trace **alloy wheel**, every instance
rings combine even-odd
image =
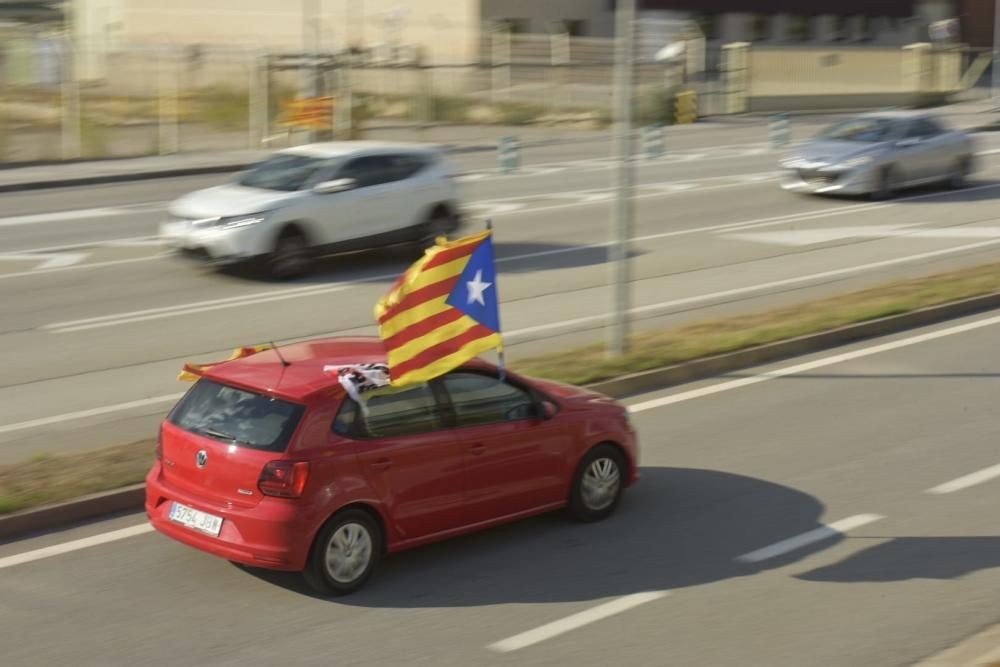
[[[328,544],[325,557],[325,563],[328,575],[336,582],[342,584],[350,584],[363,575],[368,567],[372,557],[373,549],[372,539],[366,527],[358,523],[348,522],[339,527],[332,536]]]

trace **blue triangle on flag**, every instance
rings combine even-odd
[[[499,301],[496,282],[496,275],[492,237],[489,236],[483,240],[472,254],[452,292],[448,296],[446,303],[456,308],[482,325],[495,332],[500,332],[499,309]]]

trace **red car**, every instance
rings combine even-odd
[[[478,359],[425,385],[366,399],[363,410],[323,368],[327,365],[385,363],[383,344],[375,338],[342,338],[307,342],[280,348],[281,358],[272,350],[212,367],[175,406],[160,428],[156,460],[146,479],[146,510],[153,527],[171,538],[229,560],[251,566],[303,572],[310,585],[327,595],[351,592],[363,584],[382,555],[564,507],[582,521],[605,519],[616,507],[624,487],[637,481],[638,447],[625,407],[604,396],[581,388],[508,374],[500,381],[496,367]]]

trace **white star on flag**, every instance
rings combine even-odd
[[[492,285],[492,283],[482,281],[482,270],[477,270],[474,279],[466,282],[468,289],[468,304],[476,303],[485,306],[484,291]]]

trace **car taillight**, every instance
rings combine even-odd
[[[308,462],[302,461],[275,460],[267,463],[262,470],[258,483],[258,488],[264,495],[289,498],[297,498],[302,495],[308,476],[309,466]]]
[[[161,461],[163,458],[163,446],[162,441],[163,429],[162,424],[158,431],[155,447],[155,456],[157,461]]]

